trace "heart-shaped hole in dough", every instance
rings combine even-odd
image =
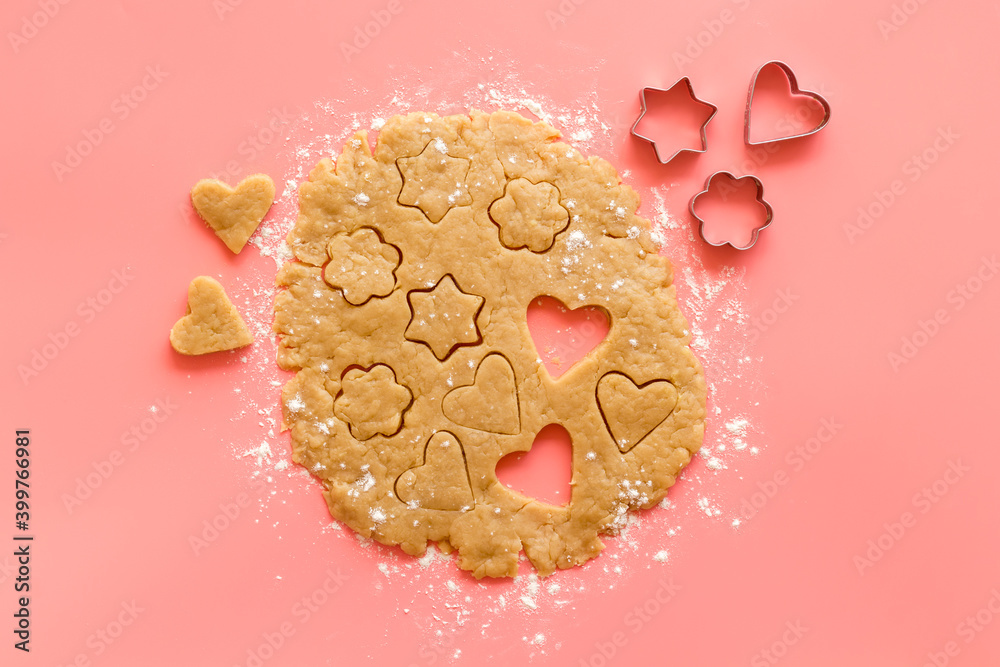
[[[495,469],[498,480],[507,488],[552,505],[567,505],[571,498],[572,462],[572,440],[567,430],[559,424],[549,424],[541,429],[536,436],[530,449],[526,452],[514,452],[502,458],[497,464]]]
[[[609,316],[604,309],[596,306],[584,306],[571,310],[556,298],[549,296],[540,296],[531,300],[527,309],[527,325],[536,350],[550,376],[557,379],[595,348],[606,338],[610,328]]]

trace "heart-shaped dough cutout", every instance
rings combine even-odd
[[[403,502],[414,508],[449,511],[459,511],[472,509],[474,502],[463,446],[455,435],[446,431],[439,431],[429,439],[425,448],[423,463],[404,472],[397,480],[395,485],[396,495]]]
[[[198,182],[191,191],[192,203],[199,216],[209,225],[232,252],[239,253],[267,213],[273,202],[275,195],[275,187],[271,178],[263,174],[254,174],[242,180],[235,189],[223,182],[215,179],[204,179]]]
[[[219,282],[209,276],[198,276],[189,284],[187,314],[175,323],[170,334],[170,343],[177,352],[187,355],[197,355],[243,347],[253,342],[253,337],[246,325]]]
[[[672,414],[677,402],[677,391],[673,384],[665,380],[655,380],[639,386],[629,377],[619,372],[612,372],[602,377],[597,386],[597,394],[598,406],[609,431],[622,453],[628,452]]]
[[[473,384],[455,388],[445,395],[443,402],[443,413],[449,419],[459,425],[493,433],[511,435],[520,433],[520,423],[518,397],[514,371],[507,359],[499,354],[494,353],[485,357],[477,368]]]

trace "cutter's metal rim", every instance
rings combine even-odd
[[[773,219],[773,210],[771,206],[763,197],[763,185],[759,178],[749,174],[741,177],[737,177],[729,171],[722,170],[713,173],[706,180],[705,189],[694,195],[690,201],[689,208],[692,215],[699,223],[699,235],[705,243],[715,247],[728,245],[737,250],[748,250],[756,244],[760,233],[770,225]],[[756,187],[756,201],[764,206],[766,213],[765,223],[761,226],[754,229],[749,244],[745,246],[738,246],[728,241],[716,243],[707,239],[704,233],[705,220],[697,214],[695,209],[697,199],[708,192],[712,181],[715,177],[721,175],[727,176],[734,181],[740,181],[747,178],[752,179]]]
[[[661,88],[649,86],[641,88],[640,93],[641,113],[634,123],[630,131],[632,135],[651,144],[657,159],[662,164],[667,164],[680,154],[684,152],[696,153],[705,153],[707,149],[707,126],[718,112],[718,106],[696,97],[689,77],[684,76],[668,88]],[[712,108],[712,113],[701,126],[700,133],[702,145],[702,149],[680,148],[666,159],[661,159],[654,140],[637,132],[636,127],[647,112],[646,91],[669,92],[682,82],[687,86],[689,96],[692,100]]]
[[[758,146],[776,143],[809,136],[822,130],[829,122],[831,115],[831,107],[825,98],[817,92],[801,89],[798,85],[797,79],[790,66],[780,60],[772,60],[758,67],[751,78],[745,110],[744,131],[744,143],[749,146]],[[793,94],[806,94],[811,96],[819,102],[823,108],[824,114],[821,123],[810,131],[788,136],[754,142],[750,140],[751,114],[751,107],[759,74],[766,67],[775,65],[782,69],[788,80]]]

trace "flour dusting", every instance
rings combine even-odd
[[[639,213],[653,222],[653,238],[671,260],[680,308],[689,323],[692,348],[705,368],[708,381],[708,415],[704,445],[666,500],[650,511],[622,513],[615,537],[605,538],[606,552],[585,566],[540,580],[533,572],[505,582],[477,581],[457,570],[453,556],[430,544],[423,556],[414,558],[343,529],[329,517],[315,528],[315,550],[355,564],[356,573],[370,566],[371,594],[392,599],[400,612],[385,622],[414,624],[427,633],[427,654],[446,662],[461,653],[454,646],[466,632],[488,638],[501,623],[518,625],[534,660],[561,648],[551,624],[553,617],[585,613],[594,596],[613,591],[635,577],[675,575],[674,565],[684,560],[684,534],[701,523],[740,528],[738,506],[723,493],[728,479],[739,475],[741,463],[760,452],[759,429],[753,422],[754,405],[732,398],[759,387],[759,361],[743,332],[750,321],[741,266],[708,267],[703,261],[704,246],[688,220],[668,209],[670,184],[644,188],[632,184],[643,198]],[[336,156],[353,133],[367,129],[371,145],[389,117],[423,109],[443,114],[509,109],[552,124],[576,151],[610,160],[629,183],[618,155],[634,118],[632,104],[605,100],[596,92],[601,70],[599,62],[576,70],[580,93],[573,99],[547,97],[542,74],[532,78],[504,54],[481,58],[457,53],[432,72],[396,68],[389,81],[390,95],[373,95],[363,82],[348,80],[338,84],[344,98],[320,100],[280,130],[284,134],[276,143],[274,181],[284,184],[267,218],[249,241],[257,255],[245,259],[246,271],[223,282],[257,341],[242,351],[232,372],[241,407],[232,415],[234,439],[228,441],[235,459],[243,462],[251,479],[262,485],[259,513],[280,540],[285,523],[270,519],[275,504],[313,508],[317,483],[300,465],[290,465],[289,437],[281,432],[280,389],[291,376],[276,367],[277,340],[272,332],[275,271],[293,257],[284,239],[296,221],[298,188],[321,158]],[[572,231],[567,242],[583,248],[592,244],[586,236]],[[301,511],[310,517],[294,527],[296,536],[316,523],[314,515]],[[358,194],[354,203],[367,206],[368,195]],[[359,491],[369,484],[364,477],[358,480]],[[379,521],[387,518],[381,510],[373,509]],[[615,290],[625,283],[620,279],[609,286]],[[247,174],[262,167],[246,164]],[[641,494],[641,489],[627,488],[622,492]],[[672,500],[682,486],[681,501]]]

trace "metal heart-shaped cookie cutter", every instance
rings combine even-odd
[[[831,107],[824,97],[815,92],[803,90],[798,87],[796,76],[786,63],[775,60],[761,65],[754,73],[750,83],[745,111],[744,134],[744,140],[747,145],[756,146],[774,143],[808,136],[816,133],[823,129],[829,122],[831,114]],[[751,141],[750,137],[751,125],[751,109],[758,78],[761,71],[768,66],[775,66],[781,69],[787,79],[792,95],[801,95],[816,100],[821,106],[824,112],[821,122],[814,128],[806,132],[759,141]]]

